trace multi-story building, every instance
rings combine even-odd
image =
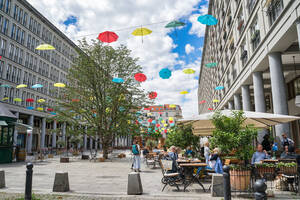
[[[55,122],[48,122],[47,118],[51,116],[50,111],[55,99],[59,94],[59,88],[54,88],[54,82],[67,83],[66,77],[69,68],[76,56],[76,50],[78,47],[56,27],[25,0],[0,0],[0,53],[1,57],[0,62],[0,99],[3,104],[19,118],[18,123],[27,124],[34,128],[32,133],[27,134],[26,128],[18,127],[15,131],[14,143],[19,145],[22,149],[26,147],[27,152],[35,151],[39,148],[50,147],[56,147],[56,141],[59,135],[55,133],[51,133],[53,129],[59,128],[63,125]],[[47,51],[36,50],[37,45],[45,44],[50,44],[56,48],[55,50]],[[40,84],[44,87],[35,89],[30,87],[36,84]],[[18,84],[24,84],[28,87],[17,89]],[[38,99],[45,99],[45,104],[39,103]],[[65,125],[61,130],[65,131]]]
[[[217,25],[213,26],[207,26],[205,34],[204,51],[203,51],[198,93],[199,101],[199,113],[205,113],[212,109],[232,109],[249,111],[268,112],[280,114],[300,115],[300,108],[295,106],[295,97],[300,93],[300,54],[299,50],[300,36],[300,1],[290,0],[209,0],[209,6],[208,13],[214,16],[219,20]],[[277,125],[274,130],[276,137],[281,137],[282,132],[285,132],[294,139],[298,148],[300,144],[299,127],[299,121],[293,122],[294,123]],[[217,63],[216,67],[208,68],[204,65],[213,62]],[[218,86],[224,86],[224,90],[214,90]],[[215,99],[220,100],[212,102]]]

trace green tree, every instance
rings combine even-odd
[[[222,153],[229,153],[235,151],[235,156],[241,160],[247,161],[251,158],[253,151],[253,142],[257,135],[257,129],[250,125],[244,126],[244,122],[246,119],[242,111],[233,111],[231,116],[227,116],[223,115],[219,112],[216,112],[213,117],[212,121],[216,129],[213,132],[213,137],[210,138],[211,147],[213,148],[217,147],[221,149]]]
[[[183,149],[188,148],[186,147],[191,146],[195,149],[194,150],[198,151],[199,143],[200,143],[199,136],[194,135],[192,131],[192,126],[190,125],[177,125],[171,129],[167,136],[166,142],[166,146],[169,147],[174,145]]]
[[[148,102],[144,90],[141,89],[139,82],[135,81],[134,74],[142,72],[141,66],[137,64],[137,59],[132,58],[128,49],[122,45],[116,48],[105,45],[98,41],[92,41],[90,45],[86,40],[81,40],[79,46],[82,51],[78,51],[78,55],[73,66],[69,69],[68,80],[68,84],[66,88],[61,89],[60,94],[62,94],[56,109],[59,117],[67,121],[69,126],[79,127],[88,126],[94,132],[93,137],[98,136],[99,140],[103,148],[103,156],[107,158],[109,148],[113,140],[116,136],[125,135],[139,130],[138,126],[135,124],[136,118],[134,111]],[[124,83],[118,83],[112,82],[113,77],[123,78]]]

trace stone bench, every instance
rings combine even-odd
[[[4,170],[0,170],[0,188],[4,188],[5,186],[5,171]]]
[[[223,179],[224,181],[223,176],[223,174],[214,174],[216,173],[212,174],[212,179],[211,192],[211,196],[214,197],[224,197],[224,192]]]
[[[69,172],[56,172],[55,177],[53,188],[53,192],[66,192],[70,190],[69,184],[68,173]]]
[[[141,195],[143,192],[142,184],[141,182],[140,173],[134,172],[132,172],[128,174],[128,181],[127,194],[130,195]]]

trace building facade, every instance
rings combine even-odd
[[[213,109],[232,109],[249,111],[266,112],[281,114],[300,115],[300,108],[295,106],[295,97],[300,94],[300,54],[299,50],[300,36],[300,1],[288,0],[209,0],[209,6],[208,13],[214,16],[219,20],[217,25],[207,27],[205,34],[205,39],[200,74],[198,93],[199,103],[198,108],[200,113],[208,112]],[[298,148],[300,144],[299,127],[299,121],[291,123],[278,125],[271,129],[276,137],[281,138],[281,133],[286,132],[295,142]],[[216,67],[207,68],[206,63],[217,63]],[[218,86],[224,86],[224,90],[214,90]],[[212,102],[215,99],[220,100]]]
[[[35,151],[41,148],[51,147],[55,148],[57,139],[65,133],[65,124],[58,124],[52,121],[45,120],[53,115],[51,107],[54,103],[55,98],[59,96],[59,89],[54,87],[54,83],[68,83],[66,78],[68,70],[76,56],[76,52],[77,46],[25,0],[0,0],[0,53],[1,57],[0,62],[0,102],[10,109],[18,118],[18,122],[33,127],[32,133],[22,126],[18,127],[15,131],[14,144],[27,149],[27,152]],[[57,49],[48,51],[42,51],[34,49],[40,44],[46,44],[50,44]],[[43,87],[35,89],[31,87],[36,84],[41,84]],[[24,88],[16,88],[19,84],[24,84],[28,86]],[[62,130],[59,134],[52,130],[59,129]],[[46,100],[42,104],[40,99]]]

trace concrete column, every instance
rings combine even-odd
[[[98,136],[96,136],[95,141],[95,149],[98,150]]]
[[[64,122],[62,126],[62,140],[65,141],[66,141],[66,122]]]
[[[18,132],[16,128],[14,130],[13,143],[13,145],[16,146],[17,144],[17,140]],[[15,115],[17,118],[18,120],[19,118],[19,112],[16,112]]]
[[[27,153],[31,153],[32,151],[32,144],[33,132],[28,135],[27,133]],[[35,116],[31,115],[30,114],[29,121],[28,125],[32,127],[33,129],[34,125],[34,117]]]
[[[299,50],[300,48],[300,18],[298,18],[296,22],[296,25],[298,38]]]
[[[56,120],[53,121],[53,125],[52,140],[52,148],[56,148],[56,138],[57,124]]]
[[[266,112],[265,94],[264,93],[264,86],[262,72],[254,72],[253,75],[253,81],[254,93],[254,97],[255,111],[258,112]]]
[[[240,95],[241,94],[234,94],[234,109],[237,110],[242,110],[241,102]]]
[[[233,101],[229,101],[228,104],[228,108],[229,110],[233,110],[234,109],[234,105]]]
[[[243,110],[246,111],[251,111],[251,105],[250,94],[250,90],[249,85],[244,85],[241,87],[242,91],[242,100]]]
[[[87,149],[87,134],[85,132],[84,137],[84,142],[83,140],[84,147],[84,151],[88,150]]]
[[[46,118],[44,118],[46,117],[42,118],[42,124],[41,133],[40,148],[45,148],[45,141],[46,127]]]
[[[273,110],[275,114],[283,114],[288,115],[288,109],[286,93],[286,88],[285,81],[283,73],[282,65],[281,54],[280,52],[273,52],[275,53],[270,53],[268,56],[270,68],[271,88],[272,88]],[[285,124],[275,125],[276,136],[281,138],[281,133],[286,133],[289,137],[291,136],[288,123]]]
[[[93,141],[92,137],[90,137],[89,146],[90,146],[90,150],[94,149],[93,148]]]

